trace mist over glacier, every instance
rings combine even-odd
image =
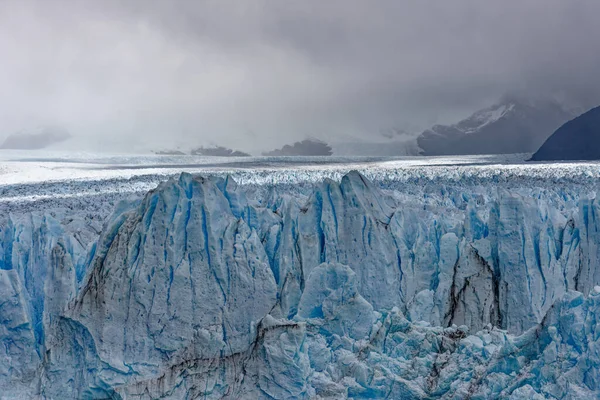
[[[63,186],[64,197],[23,198],[5,202],[0,234],[0,306],[3,367],[0,371],[0,386],[9,398],[416,398],[593,398],[599,393],[597,315],[600,298],[598,263],[598,208],[593,163],[556,169],[542,164],[521,167],[496,164],[410,167],[411,162],[387,169],[385,162],[356,165],[362,172],[347,172],[348,165],[317,165],[260,171],[251,160],[252,169],[177,175],[145,194],[156,181],[141,173],[139,180],[84,180],[70,184],[32,183],[24,192],[56,193]],[[118,190],[142,183],[136,195]],[[18,194],[15,185],[6,193]]]

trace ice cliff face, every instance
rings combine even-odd
[[[145,199],[141,207],[118,226],[114,226],[108,231],[107,246],[99,248],[92,263],[90,277],[69,314],[87,328],[95,343],[99,356],[117,370],[145,375],[155,371],[167,361],[206,358],[226,357],[247,349],[255,336],[258,322],[274,307],[277,299],[277,288],[265,252],[257,235],[242,219],[235,216],[226,196],[215,184],[193,179],[187,174],[175,185],[171,183],[164,185]]]
[[[2,226],[0,260],[0,357],[0,396],[55,398],[430,398],[591,398],[600,394],[600,333],[597,329],[600,295],[598,203],[586,198],[558,202],[501,191],[488,201],[465,193],[455,208],[406,203],[400,194],[382,191],[358,173],[349,173],[339,182],[325,180],[306,200],[275,192],[257,202],[231,179],[193,177],[185,174],[152,190],[140,204],[122,204],[105,223],[98,240],[91,221],[69,220],[65,213],[9,217]]]
[[[68,300],[74,296],[77,284],[82,280],[84,274],[88,247],[97,236],[102,225],[92,217],[84,216],[75,220],[67,216],[67,210],[54,210],[50,212],[31,213],[15,217],[9,216],[4,219],[0,231],[0,322],[0,339],[3,345],[0,349],[0,385],[6,398],[16,398],[26,392],[25,399],[37,391],[36,387],[47,344],[46,330],[55,317],[63,313]]]

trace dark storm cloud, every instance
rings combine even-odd
[[[591,106],[600,99],[600,80],[596,77],[600,61],[600,3],[596,0],[523,0],[489,1],[466,0],[374,1],[343,0],[315,1],[130,1],[0,0],[0,50],[4,56],[0,68],[0,121],[4,131],[33,123],[60,123],[87,137],[143,138],[157,143],[171,138],[228,144],[248,149],[268,148],[308,135],[326,138],[368,134],[381,128],[449,121],[491,103],[507,92],[533,96],[558,96],[576,105]]]

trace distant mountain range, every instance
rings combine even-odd
[[[293,145],[286,145],[281,148],[263,153],[264,156],[332,156],[332,148],[325,142],[315,139],[307,139],[302,141],[294,143]]]
[[[188,155],[186,154],[195,155],[221,157],[247,157],[251,155],[242,151],[234,150],[222,146],[218,146],[206,147],[202,146],[192,150],[188,153],[185,152],[178,149],[174,150],[166,150],[154,151],[155,154],[160,155],[169,155],[173,156],[178,155]]]
[[[408,129],[392,128],[356,137],[345,137],[326,142],[313,137],[269,151],[263,152],[264,156],[371,156],[402,156],[423,155],[427,156],[489,154],[532,153],[539,149],[531,159],[535,160],[600,159],[595,152],[596,135],[600,135],[595,127],[600,125],[600,121],[594,119],[600,111],[594,109],[567,123],[579,114],[553,101],[534,101],[513,97],[507,97],[493,106],[474,112],[470,117],[451,125],[435,125],[419,134],[414,127]],[[112,139],[96,136],[85,137],[79,136],[72,137],[67,130],[55,127],[44,127],[33,130],[23,131],[10,135],[0,145],[0,149],[21,149],[25,150],[48,149],[60,149],[79,150],[96,142],[95,150],[109,149],[109,145],[118,148],[130,148]],[[190,144],[180,143],[153,152],[160,155],[193,155],[227,157],[245,157],[251,154],[221,146],[195,147]]]
[[[21,131],[8,136],[0,146],[0,149],[36,150],[39,149],[43,149],[54,144],[66,141],[71,137],[70,133],[64,129],[56,127],[41,127],[36,129],[28,131]]]
[[[179,150],[160,150],[158,151],[154,151],[154,154],[159,155],[177,156],[182,155],[186,155],[186,153]]]
[[[250,156],[250,154],[240,151],[230,149],[225,147],[219,146],[213,147],[200,147],[191,151],[191,155],[213,156],[226,157],[246,157]]]
[[[532,157],[531,161],[581,160],[596,160],[600,159],[600,107],[597,107],[564,124],[549,137]]]
[[[532,102],[508,98],[495,105],[476,112],[468,118],[453,125],[436,125],[425,131],[418,137],[417,142],[422,151],[422,155],[434,156],[439,155],[503,154],[534,152],[558,127],[575,116],[556,102],[548,101]]]

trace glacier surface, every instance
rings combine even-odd
[[[244,398],[284,399],[295,398],[485,399],[490,398],[588,399],[600,396],[600,328],[599,211],[593,180],[533,185],[491,174],[454,181],[443,177],[367,179],[362,173],[351,172],[339,177],[316,179],[305,185],[294,182],[264,185],[265,174],[241,185],[225,173],[202,176],[184,174],[166,181],[140,199],[103,193],[103,206],[87,205],[88,197],[75,196],[60,200],[45,198],[10,206],[0,225],[0,397],[61,399]],[[39,202],[55,201],[42,211]]]

